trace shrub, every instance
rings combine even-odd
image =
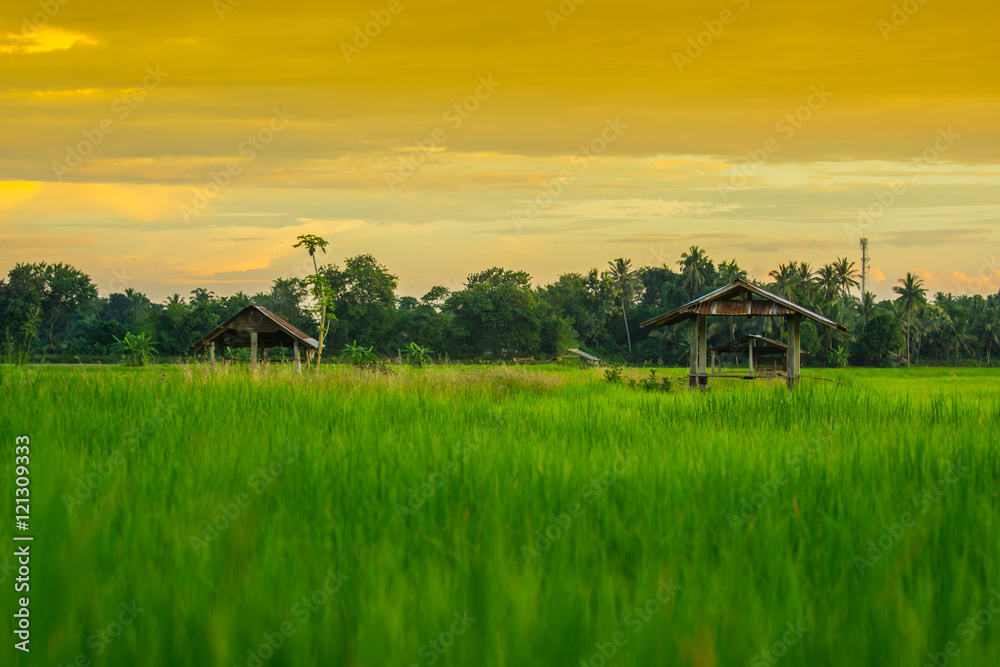
[[[131,332],[127,332],[122,340],[115,337],[115,352],[121,354],[121,364],[129,366],[143,366],[150,362],[151,354],[155,353],[156,349],[151,344],[152,340],[150,336],[146,334],[133,335]]]
[[[605,379],[609,382],[616,384],[621,383],[623,378],[624,365],[619,363],[615,363],[605,369]]]

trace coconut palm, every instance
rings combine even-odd
[[[821,297],[828,302],[832,302],[837,300],[841,293],[841,284],[835,264],[826,264],[815,272],[815,282],[819,288]]]
[[[632,269],[631,259],[619,258],[609,263],[608,273],[613,279],[620,301],[628,344],[629,354],[632,353],[630,337],[626,313],[626,303],[631,303],[634,299],[637,290],[641,289],[643,285],[636,271]]]
[[[983,326],[984,337],[987,343],[986,361],[988,367],[990,362],[992,343],[1000,343],[1000,308],[996,307],[984,309],[980,319]]]
[[[200,287],[191,291],[192,298],[191,301],[192,304],[198,304],[209,303],[216,297],[215,293],[205,288],[200,288]]]
[[[728,284],[738,279],[744,280],[748,280],[748,272],[740,268],[735,259],[726,262],[725,260],[718,265],[719,282],[723,284]]]
[[[796,280],[796,276],[794,262],[787,264],[779,264],[778,269],[770,271],[769,275],[774,281],[776,291],[788,298],[794,297],[794,285]]]
[[[815,272],[809,262],[800,262],[795,269],[795,273],[794,290],[796,294],[796,299],[810,305],[815,301],[815,289],[818,283],[814,275]],[[791,265],[795,266],[794,261]]]
[[[847,258],[839,258],[833,265],[835,268],[840,289],[845,297],[850,293],[851,288],[859,288],[860,284],[858,280],[859,275],[854,262],[849,262]]]
[[[907,317],[906,343],[907,349],[907,366],[910,362],[910,331],[912,312],[918,306],[926,303],[926,289],[923,285],[923,281],[909,271],[904,278],[899,279],[899,285],[893,287],[894,292],[899,295],[896,300],[902,307]]]
[[[681,253],[681,259],[678,263],[681,269],[681,273],[684,277],[684,283],[690,291],[692,298],[696,296],[698,292],[706,283],[706,274],[710,262],[706,253],[697,246],[691,246],[688,252]]]
[[[878,305],[875,299],[875,295],[870,292],[865,292],[860,300],[856,304],[856,310],[859,317],[863,320],[864,326],[866,326],[869,320],[878,310]]]

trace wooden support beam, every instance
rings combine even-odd
[[[749,372],[752,376],[754,373],[755,364],[754,359],[755,339],[751,338],[749,342]]]
[[[210,359],[210,363],[214,366],[216,362],[215,353],[215,349],[216,345],[214,341],[208,344],[209,353]]]
[[[249,361],[252,366],[256,366],[257,359],[258,343],[258,333],[254,331],[255,332],[250,332],[250,346]]]
[[[294,361],[295,365],[295,369],[298,374],[301,374],[302,370],[300,355],[300,345],[298,339],[293,342]]]
[[[698,315],[698,360],[699,374],[707,375],[707,315]],[[708,383],[708,377],[702,377],[699,384],[706,387]]]
[[[698,318],[691,318],[690,323],[690,373],[689,386],[693,387],[697,386],[698,382],[697,374],[698,370],[699,333]]]
[[[801,342],[801,315],[794,315],[787,318],[788,328],[786,362],[786,369],[788,385],[790,390],[798,386],[801,368],[800,364]]]

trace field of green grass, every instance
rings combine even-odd
[[[601,370],[439,367],[372,375],[337,366],[300,378],[283,366],[250,375],[246,369],[159,365],[140,369],[87,367],[0,367],[0,432],[5,442],[0,489],[9,518],[1,527],[0,570],[4,603],[2,664],[189,666],[363,665],[367,666],[688,665],[1000,666],[1000,371],[970,369],[805,371],[848,384],[806,379],[794,394],[779,384],[727,380],[704,391],[648,392],[604,381]],[[16,571],[12,534],[31,535],[31,654],[15,650]],[[30,530],[14,529],[15,436],[30,436]]]

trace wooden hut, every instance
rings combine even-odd
[[[801,375],[800,357],[801,353],[800,325],[804,318],[824,326],[846,331],[846,327],[747,281],[738,279],[729,284],[669,312],[641,323],[643,327],[657,328],[673,325],[686,320],[690,321],[690,371],[689,382],[691,386],[707,386],[709,375],[707,365],[707,318],[711,316],[732,317],[782,317],[787,325],[786,367],[785,374],[790,389],[796,386]]]
[[[787,371],[787,347],[784,343],[754,334],[750,334],[707,350],[712,356],[710,368],[714,370],[716,355],[731,354],[739,358],[746,358],[748,362],[748,379],[752,379],[760,374],[769,375]]]
[[[581,368],[587,365],[599,363],[600,359],[578,349],[573,348],[565,350],[548,358],[547,361],[564,364],[577,359]]]
[[[258,349],[262,359],[266,358],[266,349],[277,347],[293,349],[296,369],[301,372],[301,350],[305,348],[307,356],[319,348],[319,342],[262,306],[250,305],[231,317],[207,334],[191,344],[190,349],[197,351],[208,350],[211,361],[214,365],[216,349],[220,352],[220,356],[225,359],[226,349],[239,348],[250,348],[250,364],[255,364],[258,359]]]

